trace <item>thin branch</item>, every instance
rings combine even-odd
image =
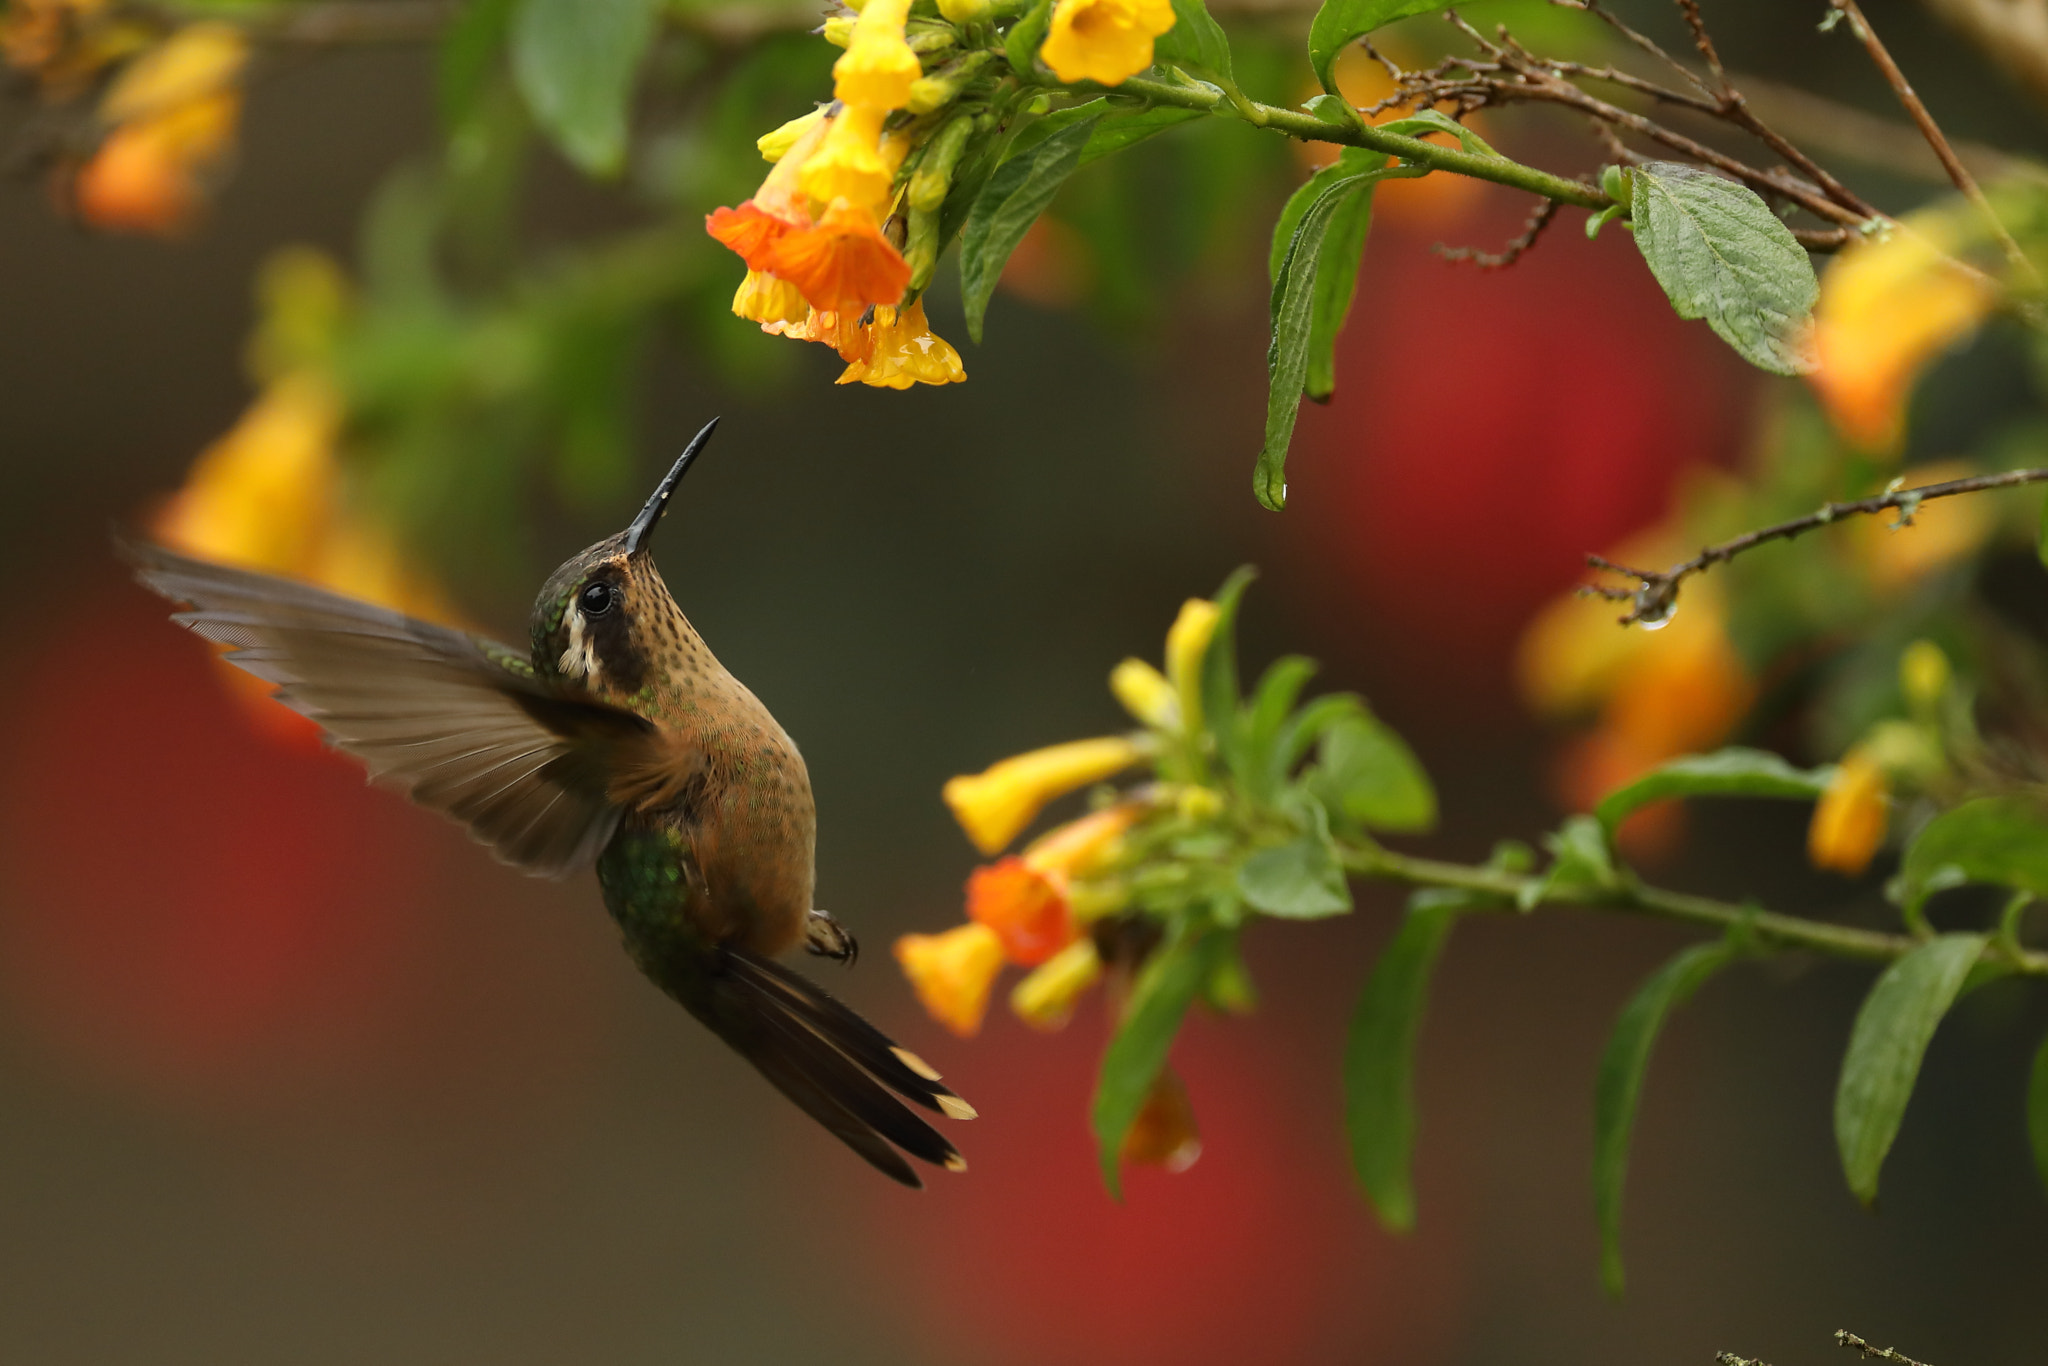
[[[2035,468],[1960,479],[1908,489],[1898,487],[1865,499],[1827,503],[1813,513],[1750,532],[1702,549],[1696,556],[1659,572],[1621,565],[1594,554],[1586,556],[1589,566],[1637,580],[1639,586],[1630,590],[1594,585],[1584,591],[1616,601],[1632,601],[1631,610],[1619,620],[1623,626],[1639,622],[1662,624],[1675,608],[1681,581],[1767,542],[1790,539],[1844,518],[1896,509],[1899,515],[1893,526],[1908,527],[1921,503],[1934,499],[2048,481],[2048,468]]]
[[[1545,199],[1539,202],[1527,221],[1523,232],[1507,243],[1499,253],[1491,253],[1469,247],[1448,247],[1441,243],[1435,244],[1434,251],[1444,259],[1455,262],[1470,262],[1481,269],[1498,269],[1510,266],[1537,241],[1553,219],[1559,207],[1558,201]]]
[[[1956,187],[1985,216],[2011,263],[2033,282],[2040,284],[2039,274],[2003,224],[1976,181],[1957,156],[1926,107],[1863,14],[1856,0],[1830,0],[1831,9],[1845,18],[1875,64],[1942,163]]]
[[[1924,1365],[1889,1348],[1873,1347],[1859,1336],[1846,1330],[1838,1330],[1834,1335],[1837,1345],[1858,1350],[1864,1358],[1882,1360],[1896,1363],[1900,1366],[1920,1366]]]
[[[1410,886],[1441,888],[1471,893],[1482,899],[1487,908],[1515,914],[1537,906],[1568,906],[1669,920],[1730,934],[1759,949],[1811,951],[1852,960],[1876,963],[1893,962],[1920,947],[1924,941],[1909,934],[1892,934],[1763,910],[1753,903],[1739,904],[1648,886],[1625,872],[1609,887],[1553,886],[1545,872],[1518,873],[1490,866],[1473,866],[1408,856],[1377,846],[1339,849],[1343,865],[1352,875]],[[2022,948],[2016,954],[1993,944],[1984,951],[2013,972],[2048,977],[2048,954]]]

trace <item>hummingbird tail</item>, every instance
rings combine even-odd
[[[805,979],[771,961],[739,949],[722,948],[705,1022],[796,1104],[883,1173],[906,1186],[921,1187],[922,1182],[897,1149],[947,1170],[965,1170],[965,1161],[951,1143],[898,1100],[899,1096],[954,1119],[973,1119],[976,1111],[939,1082],[938,1074],[913,1053],[898,1046],[851,1009]]]

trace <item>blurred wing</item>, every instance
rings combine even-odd
[[[365,761],[372,777],[463,823],[502,859],[535,874],[561,876],[592,864],[615,829],[620,811],[606,796],[606,775],[645,744],[652,727],[631,712],[549,691],[522,657],[501,645],[293,581],[196,560],[145,542],[120,544],[145,587],[189,607],[172,618],[205,638],[231,647],[225,658],[278,688],[277,699],[321,725],[337,747]]]

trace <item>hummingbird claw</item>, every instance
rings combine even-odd
[[[806,950],[813,955],[830,958],[851,968],[857,960],[859,951],[857,939],[833,918],[829,912],[812,908],[807,922],[805,945]]]

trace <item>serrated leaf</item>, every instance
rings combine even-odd
[[[991,175],[975,201],[962,229],[960,260],[963,303],[969,335],[980,343],[986,308],[1010,255],[1074,169],[1100,120],[1098,116],[1064,126],[1021,153],[1006,160]]]
[[[1416,1209],[1411,1175],[1417,1120],[1414,1099],[1415,1051],[1429,982],[1459,908],[1456,904],[1424,903],[1419,897],[1371,971],[1357,1004],[1347,1037],[1344,1065],[1345,1120],[1354,1168],[1384,1227],[1403,1233],[1415,1227]]]
[[[1201,0],[1171,0],[1176,22],[1154,41],[1155,62],[1184,66],[1195,74],[1209,74],[1233,83],[1232,54],[1227,36]]]
[[[1353,40],[1395,20],[1443,8],[1441,0],[1325,0],[1312,21],[1308,41],[1309,53],[1313,69],[1323,89],[1333,94],[1338,93],[1331,71],[1335,59]]]
[[[1328,831],[1327,818],[1320,805],[1311,800],[1305,803],[1309,820],[1300,837],[1290,843],[1254,851],[1238,869],[1237,886],[1246,903],[1270,916],[1293,919],[1313,919],[1348,913],[1353,907],[1343,868]]]
[[[1980,797],[1940,814],[1920,831],[1903,855],[1898,885],[1907,906],[1917,909],[1933,891],[1970,882],[1996,884],[2048,897],[2048,806],[2031,796]]]
[[[2027,1098],[2027,1123],[2029,1140],[2038,1176],[2044,1187],[2048,1189],[2048,1039],[2044,1039],[2034,1058],[2030,1074]]]
[[[1812,800],[1822,795],[1834,771],[1830,768],[1800,770],[1773,753],[1741,747],[1729,747],[1709,754],[1684,756],[1663,765],[1603,797],[1594,812],[1610,838],[1626,817],[1647,803],[1675,797],[1698,796],[1747,796]]]
[[[1633,1125],[1649,1057],[1666,1016],[1735,955],[1726,943],[1695,944],[1681,952],[1648,979],[1622,1010],[1601,1061],[1595,1087],[1595,1149],[1593,1169],[1595,1202],[1602,1246],[1602,1276],[1609,1294],[1620,1295],[1624,1279],[1619,1240],[1623,1190]]]
[[[1434,826],[1438,809],[1433,787],[1418,760],[1402,738],[1370,713],[1340,719],[1324,732],[1318,764],[1307,785],[1334,815],[1370,828],[1401,832],[1423,832]]]
[[[444,131],[452,132],[466,123],[487,83],[505,40],[516,0],[469,0],[459,11],[442,37],[438,56],[437,90],[439,114]]]
[[[1270,307],[1271,333],[1268,356],[1269,387],[1265,435],[1254,476],[1254,495],[1271,511],[1285,506],[1285,460],[1306,380],[1315,333],[1317,272],[1333,220],[1350,196],[1365,191],[1381,173],[1345,174],[1328,181],[1301,214],[1273,284]]]
[[[1851,1192],[1866,1205],[1876,1199],[1881,1166],[1896,1136],[1930,1041],[1983,951],[1988,938],[1980,934],[1950,934],[1933,937],[1886,968],[1859,1009],[1844,1060],[1835,1100],[1834,1119],[1838,1148]]]
[[[1214,933],[1191,940],[1178,930],[1154,953],[1137,976],[1120,1025],[1103,1055],[1091,1108],[1091,1121],[1105,1184],[1113,1196],[1121,1199],[1120,1156],[1122,1145],[1165,1061],[1183,1018],[1196,995],[1212,977],[1219,948],[1228,949],[1228,938]]]
[[[515,80],[536,120],[572,163],[593,176],[614,176],[624,169],[630,104],[637,71],[651,41],[662,0],[520,0],[512,21],[511,48]]]
[[[1811,312],[1819,288],[1807,253],[1761,198],[1746,187],[1698,168],[1671,162],[1648,162],[1631,170],[1631,216],[1636,244],[1680,317],[1703,320],[1747,361],[1774,374],[1795,375],[1813,371]]]

